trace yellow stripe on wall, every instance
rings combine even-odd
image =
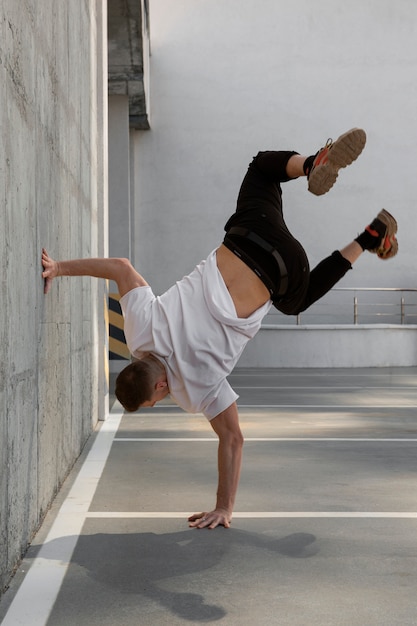
[[[123,343],[120,341],[114,338],[110,337],[109,344],[109,349],[112,353],[117,355],[122,359],[130,359],[130,353],[125,343]]]
[[[109,310],[108,315],[108,322],[114,326],[122,330],[124,329],[124,323],[123,316],[116,313],[115,311]]]

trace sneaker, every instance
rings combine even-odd
[[[316,154],[310,171],[307,176],[308,180],[308,188],[310,192],[316,195],[322,195],[329,191],[337,179],[339,169],[343,168],[352,163],[361,154],[366,142],[366,134],[364,130],[357,128],[353,128],[342,135],[333,143],[331,139],[328,140],[325,146]]]
[[[396,234],[398,229],[396,220],[389,212],[383,209],[378,214],[371,224],[365,228],[372,236],[381,237],[379,244],[374,248],[369,250],[369,252],[377,254],[378,257],[385,260],[391,258],[397,254],[398,250],[398,243],[396,238]]]

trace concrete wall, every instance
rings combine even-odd
[[[300,326],[291,328],[287,326],[276,327],[266,326],[260,330],[253,340],[248,344],[239,362],[240,367],[288,367],[292,368],[315,367],[335,368],[346,367],[415,367],[417,363],[416,325],[379,325],[342,325],[332,326],[328,325]]]
[[[104,285],[89,279],[59,279],[50,294],[44,298],[40,259],[42,245],[58,258],[102,255],[106,253],[106,123],[106,73],[105,4],[99,0],[76,0],[69,2],[50,0],[4,0],[0,7],[0,205],[1,217],[0,240],[1,287],[0,360],[0,591],[3,587],[98,419],[105,412],[104,303]]]
[[[369,144],[356,164],[341,173],[337,186],[321,199],[307,193],[304,179],[285,185],[284,200],[288,225],[305,246],[312,266],[331,251],[352,239],[383,206],[398,217],[400,253],[396,259],[383,263],[371,254],[364,255],[342,282],[342,286],[416,287],[417,252],[413,228],[415,217],[417,142],[417,81],[417,2],[404,0],[394,5],[388,0],[332,0],[281,2],[274,0],[202,0],[150,0],[151,49],[151,131],[135,133],[136,164],[135,264],[158,294],[166,289],[219,243],[226,218],[234,209],[237,191],[249,161],[258,150],[287,148],[310,154],[324,144],[329,136],[334,137],[355,125],[366,128]]]

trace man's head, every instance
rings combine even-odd
[[[135,361],[126,367],[118,376],[116,380],[115,393],[117,398],[127,412],[131,412],[135,411],[140,407],[153,406],[157,401],[161,400],[168,395],[169,391],[167,382],[165,369],[162,364],[152,355],[148,355],[140,360]]]

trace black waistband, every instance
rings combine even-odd
[[[287,291],[288,287],[288,273],[284,261],[281,256],[275,248],[261,237],[248,229],[236,226],[229,229],[224,240],[224,244],[233,252],[243,260],[259,277],[271,293],[271,296],[275,296],[283,297]],[[234,235],[246,238],[260,247],[274,258],[278,266],[280,277],[280,281],[278,291],[276,286],[257,263],[252,259],[229,238],[228,235]]]

